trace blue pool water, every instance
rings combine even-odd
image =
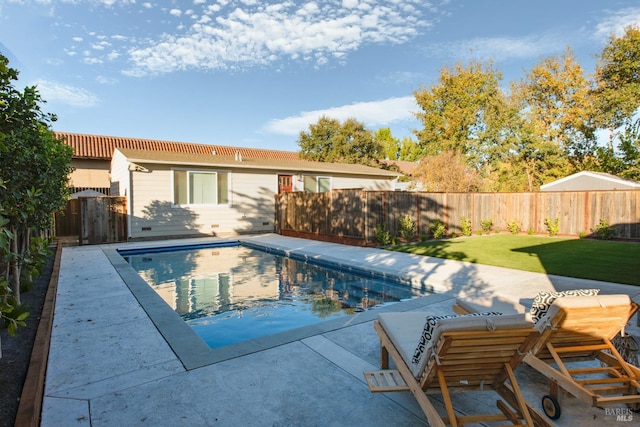
[[[164,251],[160,249],[147,250],[143,253],[131,252],[121,254],[139,274],[193,329],[212,349],[352,314],[372,307],[421,296],[420,292],[410,286],[355,274],[239,245],[222,244],[208,247],[174,247]]]

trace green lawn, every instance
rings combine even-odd
[[[516,269],[557,275],[636,285],[640,285],[640,243],[635,243],[581,239],[566,239],[553,237],[499,234],[483,236],[464,237],[389,247],[388,249],[396,251]]]

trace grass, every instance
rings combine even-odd
[[[389,247],[390,250],[428,256],[510,268],[527,271],[634,285],[640,285],[640,244],[636,243],[582,239],[568,239],[553,237],[499,234],[490,236],[468,237],[431,241],[406,245]]]

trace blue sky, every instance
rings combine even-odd
[[[388,126],[399,139],[418,127],[413,91],[436,84],[440,69],[471,58],[491,60],[504,76],[504,85],[523,78],[527,70],[544,57],[561,54],[569,45],[587,73],[593,73],[595,58],[611,33],[621,34],[625,25],[640,24],[640,5],[637,1],[621,0],[450,0],[436,1],[400,0],[271,1],[241,0],[0,0],[0,50],[20,72],[19,86],[36,84],[47,103],[43,108],[59,117],[53,128],[59,131],[298,151],[297,135],[324,114],[342,120],[352,116],[373,130]]]

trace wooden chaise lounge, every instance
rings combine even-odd
[[[542,397],[542,407],[547,416],[554,420],[559,418],[561,414],[559,387],[592,406],[602,407],[608,405],[627,405],[634,409],[640,407],[640,369],[624,360],[630,355],[621,355],[612,343],[613,338],[625,335],[624,329],[639,307],[626,295],[598,295],[596,290],[573,290],[561,292],[541,292],[542,300],[533,300],[539,314],[533,317],[540,336],[523,361],[550,379],[550,393]],[[526,312],[525,308],[517,303],[498,297],[458,299],[453,308],[456,313],[471,313],[489,310],[497,310],[505,312]],[[574,296],[578,293],[595,291],[595,295],[583,296]]]
[[[536,412],[524,399],[514,373],[515,369],[539,338],[539,332],[535,330],[529,316],[524,314],[501,316],[463,316],[443,319],[435,321],[424,313],[381,313],[373,324],[381,343],[381,371],[365,372],[365,377],[372,392],[410,391],[424,412],[431,426],[461,426],[466,423],[507,421],[516,425],[550,425],[545,417]],[[487,414],[462,415],[455,410],[451,397],[451,392],[461,392],[480,391],[497,393],[496,404],[500,412]],[[433,393],[441,394],[447,415],[439,415],[428,395]],[[390,355],[396,369],[389,368]],[[433,326],[428,330],[429,322]]]
[[[560,418],[561,411],[559,399],[558,386],[592,406],[602,407],[608,405],[627,405],[634,407],[640,403],[640,369],[626,362],[611,341],[620,331],[624,336],[624,329],[630,319],[638,309],[638,305],[631,301],[628,295],[599,295],[558,298],[550,306],[549,311],[536,323],[536,329],[540,332],[540,336],[525,359],[526,363],[550,379],[550,394],[543,397],[542,403],[545,413],[552,419]]]

